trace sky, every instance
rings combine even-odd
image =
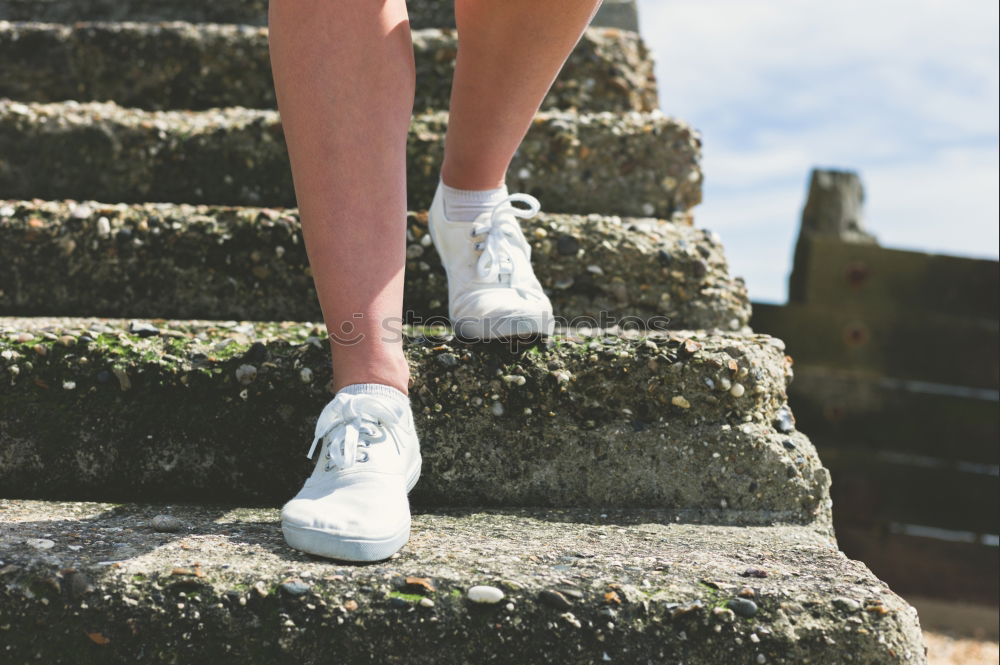
[[[734,274],[745,277],[753,301],[785,303],[792,251],[812,166],[856,170],[866,188],[866,225],[882,245],[896,248],[997,259],[1000,180],[998,161],[998,77],[998,4],[988,0],[839,0],[835,3],[798,0],[639,0],[640,31],[655,56],[662,110],[689,122],[703,134],[704,202],[694,210],[697,225],[720,233]]]

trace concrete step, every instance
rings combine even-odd
[[[674,510],[685,518],[730,523],[829,522],[828,477],[807,438],[796,430],[784,396],[791,370],[781,341],[761,335],[672,331],[644,337],[635,332],[561,334],[535,345],[465,344],[451,338],[446,329],[408,331],[405,346],[413,376],[410,390],[424,457],[424,473],[411,496],[425,505],[657,506]],[[207,500],[276,501],[294,494],[314,463],[305,457],[319,411],[330,398],[329,344],[324,326],[305,322],[264,322],[94,319],[0,318],[0,484],[6,496],[111,500]]]
[[[133,205],[67,201],[0,201],[0,315],[152,316],[178,318],[245,318],[255,320],[322,320],[295,210],[156,204]],[[568,320],[587,316],[603,328],[625,319],[648,328],[668,318],[670,327],[738,330],[747,324],[750,308],[743,280],[730,278],[718,236],[690,225],[690,216],[678,216],[676,222],[647,218],[541,214],[521,224],[532,246],[533,265],[559,316]],[[408,214],[408,261],[404,310],[411,314],[410,321],[447,317],[447,283],[427,230],[425,211]]]
[[[7,198],[69,198],[129,202],[164,201],[242,205],[294,205],[294,194],[278,112],[235,107],[198,112],[137,110],[108,103],[67,103],[39,104],[0,100],[0,189]],[[689,125],[658,112],[618,114],[613,113],[540,112],[514,158],[506,180],[511,189],[537,195],[546,211],[668,217],[696,205],[701,198],[700,135]],[[426,209],[437,184],[448,114],[441,112],[414,116],[409,134],[407,161],[410,209]]]
[[[267,24],[267,4],[266,0],[162,0],[0,0],[0,19],[26,21],[46,21],[70,23],[80,21],[180,21],[248,24],[262,26]],[[408,3],[409,21],[413,29],[455,27],[453,0],[420,0]],[[591,25],[615,27],[634,31],[638,29],[637,14],[634,0],[604,0]]]
[[[660,511],[500,510],[467,509],[414,514],[410,541],[391,560],[359,566],[308,556],[288,547],[282,539],[277,508],[139,504],[58,503],[0,500],[0,615],[3,619],[4,661],[113,665],[119,663],[306,663],[335,662],[444,665],[472,663],[520,664],[683,663],[687,665],[921,665],[926,663],[917,613],[859,562],[846,558],[828,536],[805,526],[731,527],[673,523]],[[474,586],[491,586],[504,596],[493,604],[471,602],[468,595]],[[153,519],[165,514],[174,519],[167,532]]]
[[[152,109],[202,109],[227,106],[274,108],[275,103],[268,51],[267,28],[253,26],[179,23],[80,23],[72,24],[0,22],[0,60],[6,63],[0,74],[0,96],[25,101],[114,101],[122,105]],[[592,27],[585,32],[542,105],[543,109],[577,109],[589,111],[650,111],[658,107],[656,84],[650,54],[636,33]],[[454,29],[426,29],[413,31],[417,81],[416,110],[439,110],[448,108],[457,48],[457,36]]]

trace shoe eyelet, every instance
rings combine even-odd
[[[368,461],[369,460],[369,456],[367,452],[362,452],[363,457],[358,458],[357,461],[359,463],[364,463]]]

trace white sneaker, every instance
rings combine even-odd
[[[552,307],[533,271],[530,260],[531,248],[521,230],[517,218],[530,218],[539,212],[540,204],[536,198],[527,194],[512,194],[496,205],[491,212],[481,214],[472,222],[447,220],[440,181],[429,211],[429,231],[447,274],[449,298],[449,318],[458,337],[477,339],[507,338],[517,336],[551,335],[554,329]],[[531,207],[527,210],[510,205],[515,201],[527,202]]]
[[[408,541],[410,530],[410,513],[407,495],[419,478],[421,458],[411,410],[404,395],[387,386],[377,386],[374,390],[384,389],[384,394],[352,393],[356,386],[349,386],[339,392],[324,408],[319,416],[312,445],[307,456],[311,458],[318,443],[322,441],[316,467],[297,495],[282,507],[281,524],[286,543],[295,548],[316,555],[350,561],[377,561],[391,556]],[[373,384],[362,384],[371,391]]]

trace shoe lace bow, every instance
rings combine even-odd
[[[477,263],[477,275],[485,282],[499,281],[500,275],[505,272],[503,266],[511,264],[510,254],[512,249],[517,247],[525,251],[530,256],[530,248],[521,230],[517,218],[529,218],[540,212],[540,202],[534,197],[527,194],[512,194],[496,205],[487,221],[475,223],[470,233],[471,237],[485,236],[484,240],[476,243],[476,249],[482,251]],[[509,205],[515,201],[519,201],[529,205],[528,210]]]
[[[326,405],[318,418],[312,443],[306,458],[312,458],[315,450],[320,441],[327,437],[329,444],[326,457],[331,461],[324,470],[330,470],[334,464],[343,469],[368,460],[368,454],[364,450],[359,457],[358,447],[365,448],[386,438],[386,432],[395,444],[398,453],[406,445],[395,433],[393,427],[403,420],[403,411],[372,395],[355,395],[340,393]]]

